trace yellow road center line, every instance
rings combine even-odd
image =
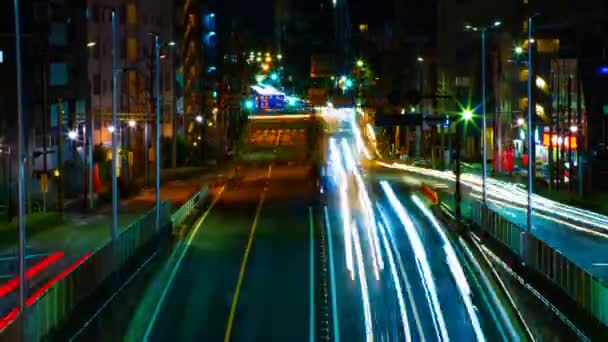
[[[253,241],[257,225],[263,204],[265,200],[266,192],[267,191],[263,191],[261,196],[260,201],[257,206],[255,215],[254,220],[252,224],[248,241],[246,246],[239,273],[235,292],[229,313],[227,325],[225,333],[224,342],[229,342],[231,335],[234,319],[239,298],[245,271],[247,264],[248,259]],[[270,179],[271,166],[269,168],[268,176]]]
[[[155,308],[151,319],[147,327],[144,337],[144,341],[148,341],[163,304],[170,288],[172,285],[177,272],[181,265],[182,261],[189,249],[193,239],[197,234],[203,223],[216,204],[220,199],[226,187],[222,186],[214,199],[208,208],[200,218],[194,225],[195,228],[191,231],[185,246],[182,250],[177,262],[174,266],[167,282],[163,290]]]

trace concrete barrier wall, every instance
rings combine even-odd
[[[608,326],[608,285],[601,280],[575,264],[565,256],[532,235],[525,232],[524,228],[518,226],[487,208],[483,208],[481,203],[472,203],[471,217],[472,221],[518,256],[530,267],[541,273],[557,285],[579,305],[606,326]]]

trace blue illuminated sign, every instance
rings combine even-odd
[[[597,70],[598,74],[604,75],[608,75],[608,66],[604,66],[606,65],[602,66],[599,66]]]
[[[256,108],[261,109],[283,109],[285,105],[285,100],[284,95],[259,95],[255,97],[256,104]]]

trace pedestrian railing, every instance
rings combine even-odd
[[[193,194],[190,199],[171,215],[171,220],[173,227],[177,227],[186,220],[186,219],[201,202],[207,197],[208,193],[208,187],[204,185],[201,190]]]
[[[21,332],[25,332],[24,341],[38,341],[42,339],[67,320],[74,313],[76,308],[95,292],[103,283],[108,281],[113,273],[119,270],[127,261],[131,257],[137,254],[141,249],[160,236],[156,228],[156,213],[155,208],[145,214],[120,233],[116,241],[110,242],[93,252],[84,255],[50,282],[28,298],[25,304],[26,308],[25,315],[16,315],[8,319],[15,319],[1,332],[0,339],[10,341],[21,340]],[[161,204],[161,232],[166,232],[170,224],[171,203],[167,200]],[[25,322],[25,327],[21,327]]]
[[[577,265],[560,252],[530,234],[526,233],[524,227],[520,227],[494,212],[478,203],[472,203],[471,218],[473,222],[521,258],[526,264],[544,275],[560,288],[580,306],[606,326],[608,326],[608,284],[596,277]]]

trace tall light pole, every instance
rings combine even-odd
[[[94,114],[91,107],[90,116],[86,130],[85,135],[87,149],[88,159],[88,182],[89,204],[89,208],[93,209],[94,205],[93,184],[93,141],[94,119]],[[89,48],[89,52],[96,46],[96,42],[87,42],[87,48]]]
[[[116,169],[118,164],[117,143],[116,131],[117,129],[117,107],[116,98],[117,76],[118,72],[116,62],[117,55],[116,46],[116,13],[115,9],[112,9],[111,25],[112,33],[112,111],[112,125],[113,129],[111,130],[112,144],[112,225],[112,240],[115,241],[118,237],[118,200],[117,177],[117,171]]]
[[[422,63],[425,62],[423,58],[419,56],[416,61],[417,67],[417,89],[420,95],[422,95],[423,89]],[[415,145],[415,149],[416,159],[421,159],[421,149],[422,129],[422,125],[416,125],[415,130],[415,136],[416,140]],[[421,104],[418,104],[418,111],[422,114],[423,109]]]
[[[24,159],[25,161],[23,142],[23,101],[21,55],[21,45],[19,9],[19,0],[14,0],[15,33],[16,47],[17,77],[17,104],[18,126],[18,148],[17,155],[19,159],[18,164],[18,211],[19,243],[18,264],[19,272],[19,308],[21,313],[24,313],[25,293],[25,244],[26,232],[24,210],[24,192],[25,188],[24,179]],[[22,319],[21,331],[23,335],[26,331],[25,326],[26,319]]]
[[[156,182],[155,180],[156,190],[155,196],[156,202],[156,228],[157,232],[160,231],[160,160],[160,138],[161,134],[160,119],[160,102],[161,97],[160,86],[160,50],[159,35],[153,32],[155,46],[156,82],[155,90],[156,96],[156,139],[155,154],[156,164]]]
[[[487,165],[486,120],[486,97],[485,95],[486,91],[485,87],[486,79],[486,53],[485,48],[486,32],[494,28],[501,26],[501,22],[497,20],[490,26],[476,27],[467,24],[464,29],[481,32],[482,73],[482,132],[481,136],[482,146],[482,183],[483,205],[487,207]]]
[[[532,92],[533,68],[532,61],[532,19],[539,14],[535,14],[528,18],[528,82],[527,86],[528,98],[528,105],[527,118],[528,128],[527,132],[528,148],[528,180],[527,203],[527,228],[528,232],[531,232],[532,224],[532,204],[533,182],[533,170],[532,163],[536,162],[530,158],[534,155],[535,143],[532,137],[533,124],[532,121],[532,109],[533,105]]]
[[[177,147],[176,138],[177,140],[176,131],[175,104],[175,75],[174,71],[175,65],[175,53],[174,51],[176,44],[173,40],[167,44],[171,47],[171,58],[169,59],[170,81],[171,98],[170,101],[171,108],[170,111],[172,130],[172,136],[171,147],[172,151],[171,156],[171,167],[176,169],[177,165]]]

